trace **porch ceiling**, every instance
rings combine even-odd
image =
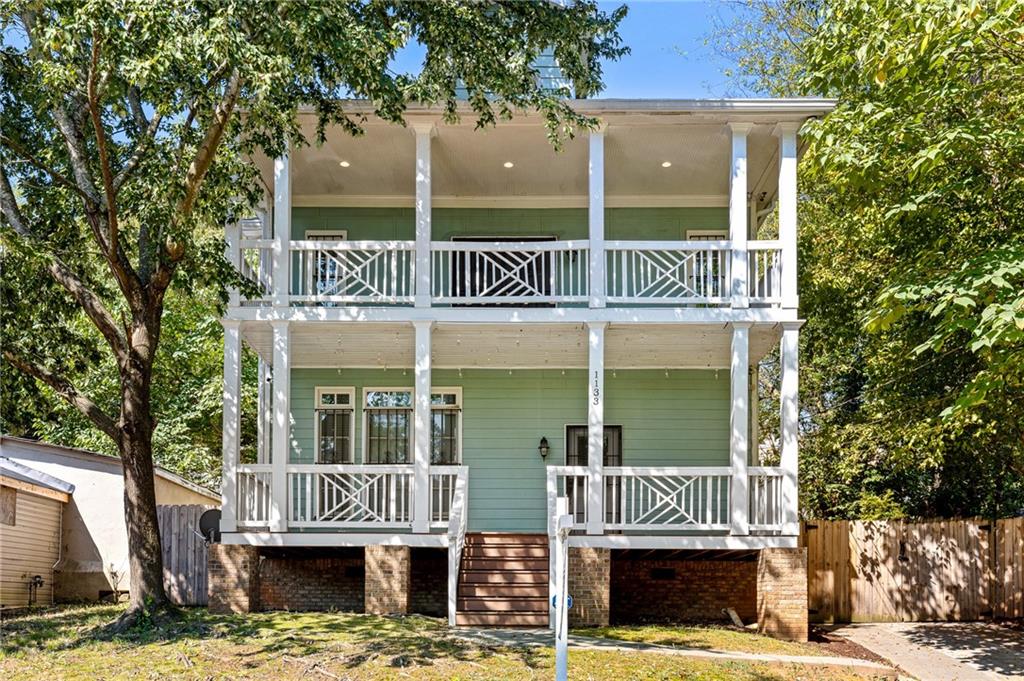
[[[432,363],[435,368],[586,368],[588,361],[585,326],[572,324],[437,324],[432,332]],[[413,327],[407,324],[341,323],[293,323],[291,330],[292,365],[296,368],[329,367],[347,368],[368,367],[411,368],[414,363]],[[728,368],[730,364],[731,329],[722,325],[629,325],[609,325],[606,334],[605,362],[608,369],[654,368]],[[244,340],[258,353],[269,361],[272,348],[272,332],[269,324],[262,322],[245,322],[242,327]],[[756,325],[750,331],[751,362],[759,361],[778,344],[779,330],[772,326]]]
[[[534,200],[539,205],[586,206],[588,180],[588,141],[585,133],[565,142],[562,150],[556,153],[547,139],[543,123],[537,116],[519,116],[490,129],[476,130],[471,116],[452,126],[438,121],[432,147],[432,177],[434,206],[493,204],[522,205]],[[609,117],[606,135],[605,167],[607,205],[727,205],[731,142],[726,123],[730,116],[707,114],[676,116],[654,115]],[[364,125],[365,135],[355,138],[336,127],[327,131],[325,144],[296,150],[292,160],[292,193],[297,206],[366,205],[413,205],[415,153],[414,137],[410,129],[372,120]],[[778,140],[772,134],[779,117],[753,118],[754,127],[749,136],[748,191],[773,197],[776,186]],[[255,159],[269,188],[273,185],[272,160],[261,157]],[[310,115],[301,119],[308,138],[315,139],[315,122]]]

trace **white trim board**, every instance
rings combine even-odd
[[[570,535],[569,540],[569,547],[586,547],[620,549],[698,549],[702,550],[719,549],[797,548],[797,536],[757,535],[738,536],[674,535]]]
[[[589,207],[589,195],[514,196],[449,196],[432,196],[432,208],[574,208],[585,209]],[[292,206],[300,208],[415,208],[415,197],[411,195],[354,195],[332,194],[298,194],[293,197]],[[612,195],[605,198],[605,208],[728,208],[728,195],[681,195]]]
[[[359,547],[375,545],[446,548],[448,544],[448,534],[377,533],[303,532],[274,533],[270,532],[238,532],[221,534],[221,544],[288,547]]]

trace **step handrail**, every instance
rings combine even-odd
[[[457,616],[458,584],[462,553],[464,549],[468,515],[467,506],[468,466],[461,466],[458,471],[449,513],[448,536],[448,618],[450,626],[456,626]]]

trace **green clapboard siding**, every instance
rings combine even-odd
[[[588,214],[586,209],[460,209],[433,209],[432,239],[444,242],[454,236],[506,237],[516,236],[554,236],[561,240],[588,238]],[[411,208],[294,208],[293,212],[292,239],[303,239],[307,230],[345,230],[350,240],[411,240],[415,238],[415,211]],[[606,210],[606,238],[612,240],[648,239],[653,240],[683,240],[687,229],[728,229],[728,210],[724,208],[615,208]]]
[[[470,467],[469,530],[474,531],[544,531],[546,510],[545,466],[536,449],[541,437],[546,435],[552,448],[547,463],[560,466],[564,461],[564,429],[567,424],[585,424],[587,387],[584,370],[476,370],[434,370],[434,387],[463,387],[463,463]],[[623,426],[624,465],[728,465],[729,372],[708,370],[676,370],[670,371],[624,370],[606,373],[606,424]],[[356,386],[356,461],[360,461],[362,387],[412,387],[413,371],[360,369],[295,369],[292,374],[292,462],[314,461],[313,422],[315,386]]]

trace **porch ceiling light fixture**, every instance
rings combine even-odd
[[[507,161],[503,163],[503,167],[507,169],[510,169],[514,167],[514,163],[511,161]]]
[[[547,457],[550,451],[550,446],[546,437],[542,436],[538,448],[542,460],[546,460]]]
[[[661,163],[662,168],[668,168],[672,166],[672,162],[666,160]]]
[[[339,162],[339,166],[343,168],[347,168],[351,165],[349,161],[343,160]]]

